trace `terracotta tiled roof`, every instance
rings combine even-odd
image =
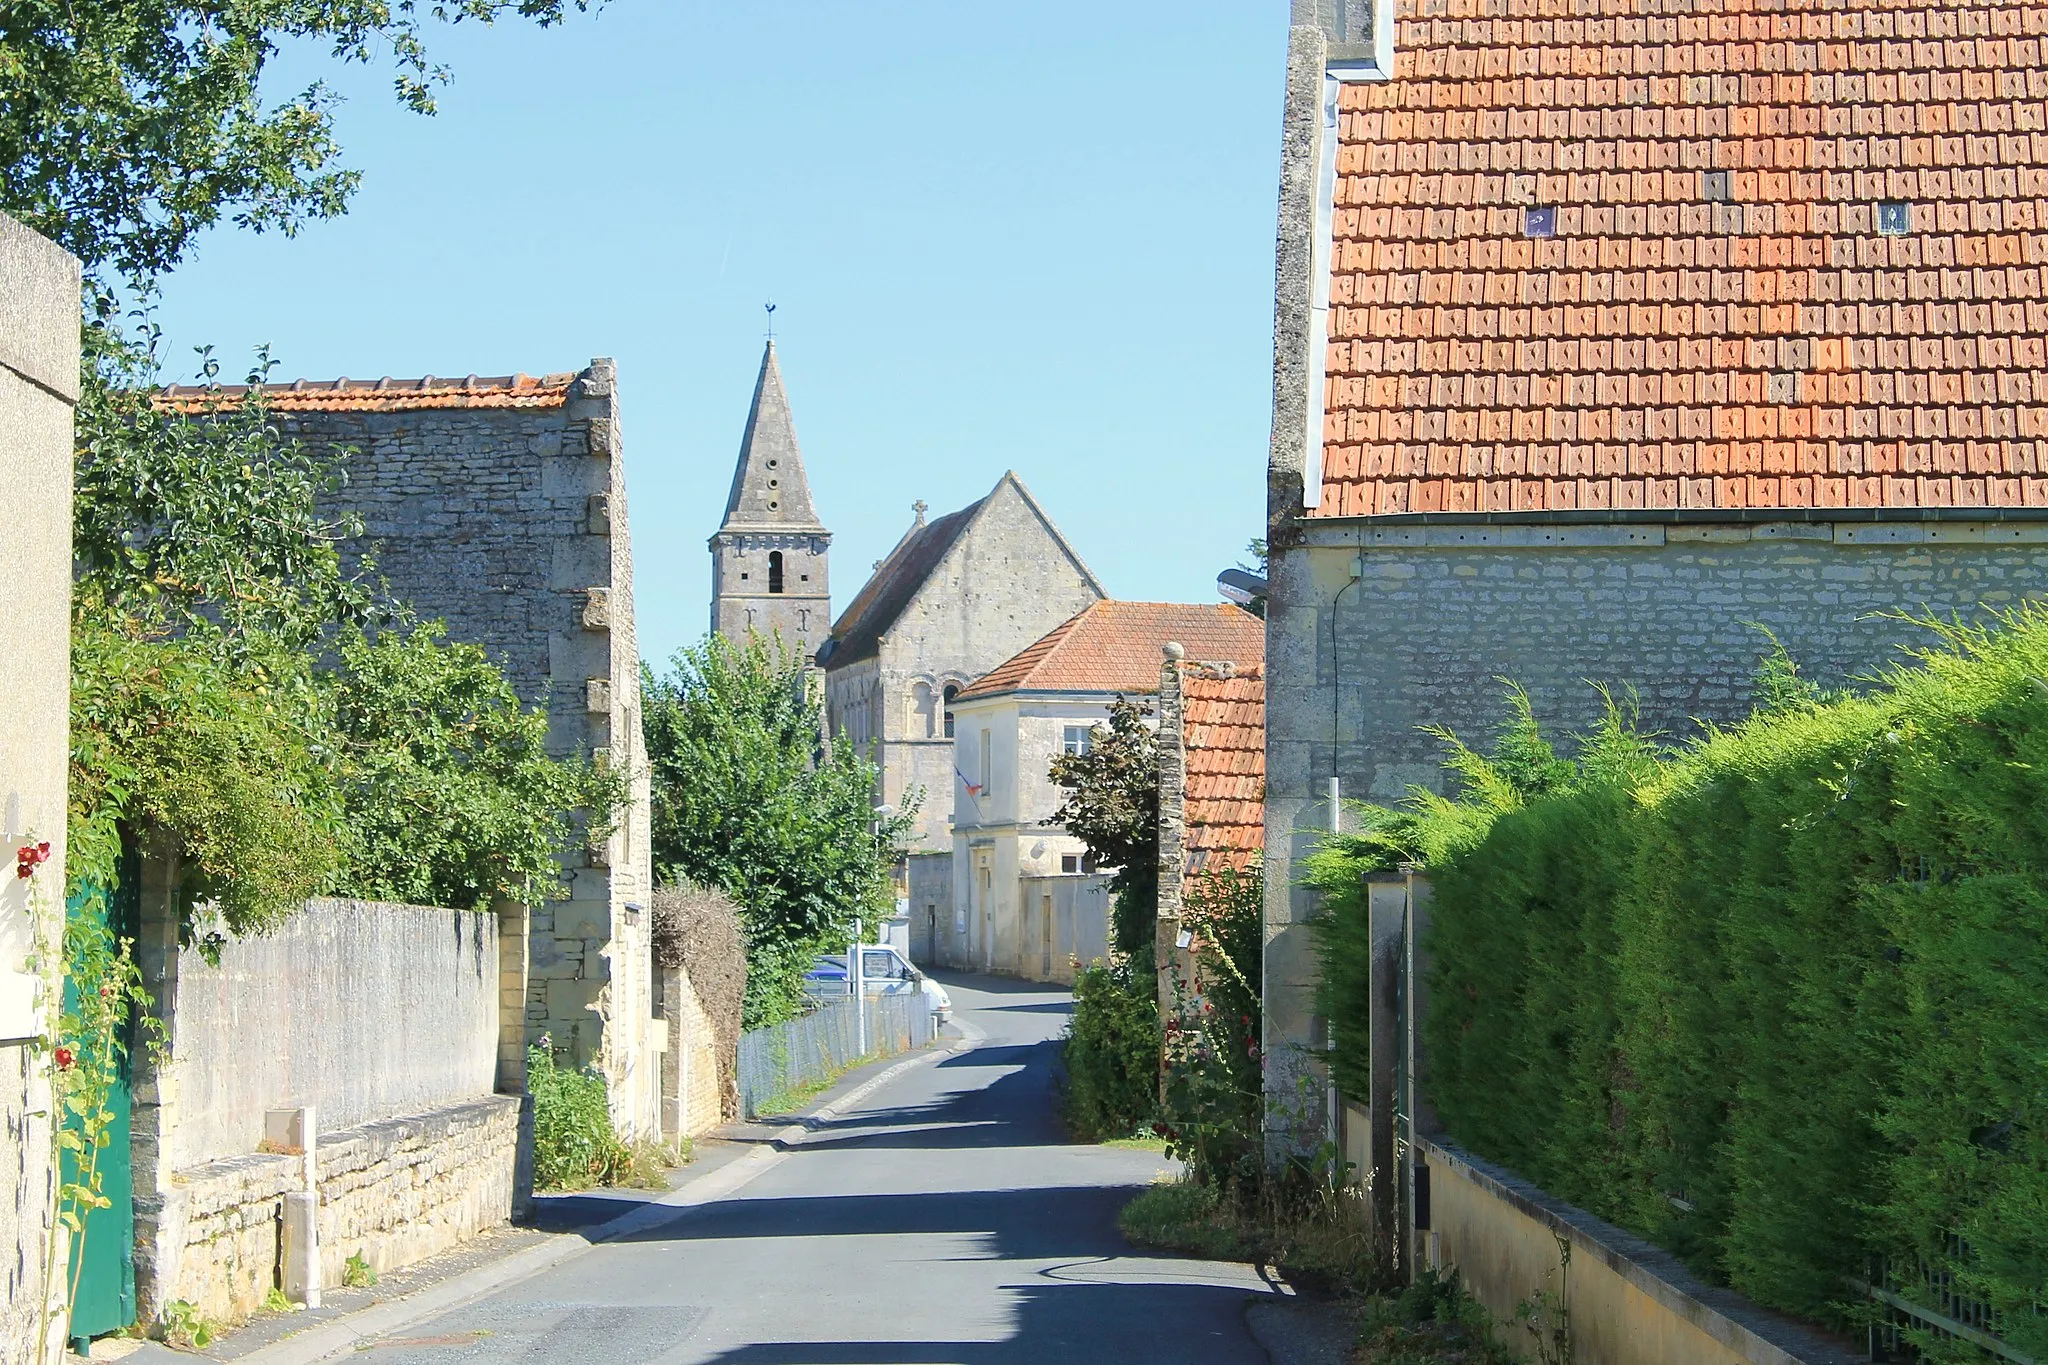
[[[1186,856],[1190,871],[1246,866],[1262,849],[1265,764],[1265,692],[1262,666],[1238,670],[1233,677],[1217,676],[1217,671],[1191,667],[1183,670]]]
[[[2048,7],[2014,0],[1545,0],[1438,0],[1400,9],[1393,80],[1342,87],[1320,515],[1650,508],[2048,507]],[[1554,211],[1554,237],[1538,237],[1544,210]]]
[[[576,373],[559,373],[536,377],[521,374],[499,377],[440,378],[309,381],[262,385],[272,411],[395,411],[454,408],[553,408],[564,404]],[[249,385],[170,385],[159,393],[159,404],[182,411],[202,411],[213,406],[238,402],[249,390]]]
[[[960,701],[1015,691],[1150,694],[1158,691],[1162,646],[1170,641],[1182,644],[1192,660],[1259,666],[1264,660],[1264,622],[1233,605],[1122,602],[1105,600],[1093,604],[965,689]]]

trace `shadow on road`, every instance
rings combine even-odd
[[[1219,1285],[1040,1281],[1015,1288],[1014,1317],[1009,1336],[997,1341],[852,1340],[763,1342],[735,1348],[707,1358],[710,1365],[1094,1365],[1239,1365],[1264,1365],[1265,1352],[1247,1343],[1237,1326],[1247,1289]],[[1189,1327],[1214,1345],[1205,1351],[1189,1339]],[[1161,1333],[1162,1322],[1179,1322],[1181,1331]]]

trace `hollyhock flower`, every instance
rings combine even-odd
[[[54,1060],[59,1070],[68,1070],[75,1064],[76,1056],[72,1049],[66,1046],[59,1046],[54,1049]]]

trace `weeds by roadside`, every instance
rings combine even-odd
[[[534,1186],[540,1190],[574,1190],[616,1185],[633,1173],[634,1153],[618,1138],[610,1117],[605,1081],[596,1071],[557,1066],[546,1038],[528,1051],[528,1088],[534,1099]]]
[[[1498,1341],[1490,1315],[1461,1285],[1455,1270],[1442,1273],[1426,1267],[1402,1290],[1370,1299],[1361,1317],[1358,1347],[1354,1359],[1358,1365],[1511,1365],[1515,1357]]]
[[[666,1189],[669,1183],[668,1172],[688,1164],[694,1157],[693,1143],[687,1138],[675,1145],[643,1139],[630,1145],[627,1171],[618,1183],[621,1188],[646,1189]]]
[[[1235,1188],[1182,1180],[1156,1184],[1125,1207],[1118,1220],[1123,1233],[1135,1243],[1189,1253],[1211,1259],[1273,1264],[1292,1279],[1333,1291],[1368,1292],[1382,1282],[1366,1225],[1345,1193],[1334,1193],[1326,1198],[1276,1179],[1258,1194],[1243,1194]]]

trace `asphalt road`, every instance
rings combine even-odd
[[[1152,1153],[1069,1144],[1053,1116],[1051,1058],[1070,1003],[1066,994],[982,977],[947,979],[967,1036],[987,1035],[976,1047],[905,1072],[826,1124],[736,1193],[635,1238],[605,1244],[500,1293],[371,1345],[357,1357],[377,1365],[452,1365],[456,1362],[595,1362],[620,1365],[1055,1365],[1067,1363],[1266,1365],[1243,1320],[1248,1297],[1270,1292],[1249,1267],[1146,1255],[1129,1247],[1114,1227],[1117,1209],[1164,1168]]]

